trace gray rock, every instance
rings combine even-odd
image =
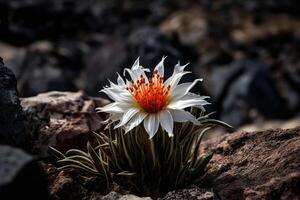
[[[80,72],[80,70],[78,66],[80,62],[80,56],[78,56],[80,50],[80,43],[65,41],[59,42],[55,47],[52,43],[40,41],[32,44],[27,52],[26,60],[21,67],[22,69],[21,74],[18,79],[20,80],[18,85],[21,92],[20,96],[30,96],[35,95],[39,93],[51,90],[68,91],[75,90],[76,86],[76,78]]]
[[[285,110],[282,100],[275,88],[272,80],[271,80],[267,70],[265,66],[258,62],[244,60],[240,62],[233,66],[240,66],[241,71],[238,77],[229,85],[227,89],[219,92],[226,92],[226,94],[219,95],[222,106],[222,112],[220,118],[230,124],[234,126],[238,126],[244,123],[248,120],[255,120],[250,118],[256,117],[258,116],[251,116],[251,110],[267,118],[277,118],[282,117]],[[223,76],[221,72],[218,76],[219,80],[221,80]],[[224,77],[228,77],[225,74],[224,72]],[[225,85],[228,83],[220,84],[221,85]],[[228,78],[228,82],[230,82],[230,78]]]
[[[20,199],[20,195],[22,195],[22,199],[48,199],[47,185],[46,180],[43,175],[41,170],[31,156],[19,149],[10,146],[4,145],[0,145],[0,195],[1,199],[9,199],[11,200],[16,199]]]

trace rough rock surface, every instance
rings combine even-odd
[[[43,93],[33,97],[21,99],[21,104],[27,117],[27,132],[31,134],[32,148],[33,152],[40,155],[47,155],[48,146],[52,146],[63,152],[71,148],[85,149],[87,140],[91,132],[101,130],[102,126],[100,122],[102,121],[101,116],[95,112],[95,108],[103,105],[106,101],[99,99],[93,99],[87,96],[82,92],[51,92],[47,93]]]
[[[26,145],[26,136],[24,132],[24,117],[18,96],[18,93],[16,87],[17,81],[15,76],[11,70],[4,66],[2,58],[0,56],[0,144],[6,144],[25,147]]]
[[[300,127],[292,129],[284,130],[279,129],[256,132],[237,132],[214,141],[210,139],[203,144],[204,150],[214,148],[216,152],[209,165],[209,172],[204,176],[203,184],[213,187],[215,192],[219,195],[221,199],[245,199],[249,200],[256,199],[300,199]]]
[[[134,195],[130,194],[125,194],[125,195],[115,192],[110,192],[110,193],[104,196],[100,196],[90,199],[93,200],[153,200],[149,197],[138,197]]]
[[[45,173],[47,174],[49,183],[49,193],[52,200],[113,200],[151,200],[151,197],[138,197],[134,195],[128,193],[128,191],[122,191],[119,186],[113,186],[110,190],[106,190],[106,183],[96,178],[85,178],[79,175],[77,171],[71,170],[67,170],[59,171],[57,168],[50,164],[40,163]]]
[[[161,199],[163,200],[218,200],[217,196],[216,195],[212,190],[207,190],[196,187],[192,187],[194,188],[187,189],[175,190],[168,193]]]
[[[199,0],[154,0],[150,2],[130,0],[73,1],[67,0],[52,1],[48,0],[10,0],[0,2],[1,34],[0,54],[16,75],[21,96],[31,96],[39,93],[53,90],[66,91],[84,90],[91,95],[97,95],[100,88],[108,83],[107,78],[113,81],[117,78],[115,72],[121,73],[124,67],[130,67],[139,55],[143,66],[153,68],[163,55],[167,55],[165,74],[169,76],[178,60],[184,63],[191,62],[187,69],[192,71],[187,81],[192,81],[193,77],[204,78],[203,84],[196,91],[211,96],[217,111],[216,117],[234,125],[256,122],[257,116],[268,119],[284,119],[299,116],[300,108],[300,77],[299,73],[300,53],[300,35],[299,0],[273,0],[263,1],[259,0],[243,1],[221,0],[217,1]]]
[[[85,182],[81,180],[71,171],[60,171],[52,165],[51,164],[47,164],[41,163],[41,166],[48,178],[49,186],[49,193],[52,200],[64,200],[79,199],[83,199],[86,195],[85,196],[86,191],[82,186]]]
[[[43,199],[47,200],[48,198],[47,185],[46,180],[41,170],[38,166],[33,157],[21,150],[7,145],[0,145],[0,198],[4,200],[7,199],[13,200],[16,199],[20,199],[21,194],[23,199]]]

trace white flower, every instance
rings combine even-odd
[[[154,72],[150,79],[148,79],[145,73],[150,71],[150,70],[139,65],[139,59],[136,60],[131,69],[127,68],[124,71],[124,76],[127,71],[131,77],[131,81],[125,80],[118,74],[117,84],[110,81],[110,87],[106,86],[101,91],[107,94],[114,102],[96,109],[101,112],[106,112],[110,114],[109,120],[119,123],[114,128],[124,127],[126,132],[131,130],[143,122],[144,127],[150,138],[152,138],[158,130],[160,124],[170,137],[173,136],[173,126],[174,122],[185,122],[190,121],[198,125],[199,123],[195,116],[183,109],[190,107],[196,107],[204,110],[204,105],[209,104],[206,100],[207,96],[201,96],[190,92],[197,82],[202,81],[202,79],[197,79],[192,82],[190,82],[179,84],[179,82],[184,75],[191,72],[185,71],[184,70],[187,65],[182,66],[178,63],[174,69],[173,75],[164,82],[164,61],[166,57],[163,57],[161,61],[156,65]]]

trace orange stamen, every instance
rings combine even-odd
[[[133,96],[138,104],[145,112],[152,113],[156,113],[164,109],[166,106],[169,96],[170,90],[170,86],[165,87],[163,84],[163,77],[161,77],[157,70],[155,70],[153,75],[149,81],[149,83],[145,83],[145,78],[141,75],[139,80],[135,81],[137,82],[132,82],[132,85],[128,90]]]

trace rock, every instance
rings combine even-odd
[[[48,177],[49,185],[49,190],[50,196],[52,200],[76,200],[76,199],[80,200],[84,199],[85,200],[151,200],[151,197],[138,197],[134,195],[128,193],[128,191],[122,191],[116,186],[108,191],[106,188],[106,184],[105,181],[101,181],[96,178],[89,178],[81,176],[78,171],[72,170],[66,170],[60,171],[55,167],[51,164],[42,163],[41,166],[45,173]]]
[[[299,188],[300,184],[300,127],[286,130],[279,129],[254,132],[237,132],[230,135],[226,135],[218,140],[209,140],[202,144],[205,150],[212,149],[216,152],[209,164],[209,169],[201,182],[207,187],[211,186],[221,199],[282,199],[287,200],[300,198]]]
[[[127,57],[127,53],[124,42],[121,38],[112,38],[104,42],[100,47],[96,48],[92,48],[85,58],[85,64],[87,68],[85,75],[85,88],[89,93],[94,95],[98,94],[98,92],[103,86],[108,84],[108,79],[112,80],[116,80],[116,72],[122,73],[123,63],[125,63]],[[116,52],[119,54],[116,56]]]
[[[183,59],[183,56],[167,38],[155,28],[150,26],[143,26],[133,31],[130,35],[127,43],[128,47],[128,51],[131,59],[128,60],[127,67],[131,67],[137,57],[140,57],[140,62],[143,66],[149,68],[153,70],[156,65],[162,58],[162,56],[167,56],[167,59],[165,61],[165,76],[167,77],[171,76],[173,72],[173,68],[179,61],[183,64],[192,61],[189,59],[187,60]],[[183,77],[182,81],[189,81],[193,80],[194,75],[189,74]],[[188,50],[184,51],[189,58],[193,57]],[[190,70],[191,66],[190,65],[185,69]]]
[[[22,99],[21,104],[27,117],[27,132],[31,134],[32,146],[32,151],[37,154],[42,155],[47,155],[48,146],[54,147],[63,152],[69,149],[74,148],[85,149],[87,141],[91,132],[94,131],[100,131],[102,128],[101,122],[102,120],[101,116],[95,113],[95,108],[103,105],[108,102],[101,99],[87,97],[83,92],[50,92],[46,93],[43,93],[36,96]]]
[[[238,76],[235,80],[229,87],[226,95],[223,99],[219,99],[222,106],[221,114],[220,118],[235,127],[236,127],[248,121],[253,121],[256,119],[251,119],[250,111],[255,110],[261,115],[268,119],[276,118],[280,118],[284,117],[285,109],[282,102],[283,102],[275,88],[266,68],[266,66],[256,62],[243,61],[239,63],[243,68],[243,73]],[[223,77],[220,73],[217,78]]]
[[[87,190],[83,187],[83,181],[75,174],[71,172],[73,171],[60,171],[52,165],[50,164],[41,164],[42,168],[47,175],[49,184],[48,187],[50,198],[53,200],[66,200],[79,199],[83,199],[86,195]]]
[[[161,200],[217,200],[219,199],[212,190],[207,190],[195,187],[188,189],[184,189],[172,191],[167,193]]]
[[[225,65],[208,65],[210,68],[209,76],[207,78],[207,89],[209,86],[209,91],[215,104],[216,104],[220,119],[230,124],[235,127],[237,127],[243,124],[255,121],[260,115],[267,119],[285,118],[288,112],[283,100],[275,86],[274,81],[271,77],[267,66],[260,62],[244,59],[240,59]]]
[[[181,10],[174,13],[165,20],[160,26],[161,31],[170,38],[178,38],[180,42],[184,45],[189,46],[194,46],[204,41],[204,39],[207,39],[208,29],[208,23],[205,17],[205,13],[201,10],[200,6],[196,8],[193,8],[185,10]]]
[[[20,199],[20,194],[25,199],[49,199],[48,194],[47,187],[47,183],[44,175],[39,167],[32,157],[26,153],[19,149],[10,146],[4,145],[0,145],[0,177],[1,175],[0,184],[0,195],[1,199],[9,199],[13,200],[16,199]]]
[[[0,144],[7,144],[17,146],[24,148],[28,147],[27,139],[27,135],[25,133],[24,121],[24,117],[18,96],[18,92],[16,87],[17,81],[15,76],[11,70],[5,67],[3,63],[2,58],[0,58],[0,111],[1,109],[0,116]]]
[[[70,41],[66,40],[58,41],[55,45],[47,41],[38,41],[30,45],[27,52],[26,58],[26,62],[22,63],[20,71],[19,82],[18,86],[22,92],[20,96],[31,96],[36,95],[39,93],[53,90],[66,91],[74,91],[77,86],[76,83],[81,77],[77,75],[80,74],[81,68],[81,56],[84,48],[82,44],[79,42]]]
[[[263,121],[259,122],[259,121],[253,124],[248,124],[243,126],[239,128],[240,131],[244,131],[249,132],[259,131],[271,129],[279,129],[277,128],[285,129],[289,129],[298,127],[300,123],[300,117],[288,120],[279,120]]]
[[[121,194],[113,191],[108,194],[104,196],[99,196],[94,198],[94,197],[89,200],[153,200],[149,197],[140,197],[130,194]]]
[[[12,70],[15,75],[17,79],[21,76],[22,68],[23,65],[26,60],[26,52],[25,48],[20,48],[4,43],[0,43],[0,54],[5,61],[6,66],[7,66]]]
[[[166,61],[166,75],[170,75],[173,66],[180,60],[184,63],[191,62],[187,69],[195,73],[183,81],[190,81],[195,75],[204,78],[205,92],[197,88],[198,92],[210,94],[215,94],[217,90],[224,96],[230,96],[231,83],[235,84],[235,89],[240,83],[240,76],[226,66],[231,65],[242,59],[266,66],[268,74],[272,80],[272,84],[279,96],[281,105],[284,109],[283,117],[281,111],[271,114],[278,118],[289,118],[299,115],[300,105],[299,72],[298,74],[300,25],[298,5],[296,0],[283,1],[273,0],[262,2],[257,0],[236,2],[229,0],[216,1],[198,0],[186,0],[166,1],[156,0],[147,3],[128,0],[121,2],[117,0],[87,1],[14,0],[0,1],[1,25],[0,33],[1,37],[0,54],[6,59],[6,63],[13,71],[18,79],[18,87],[21,96],[30,96],[51,90],[70,91],[85,90],[91,95],[95,95],[103,85],[107,84],[106,79],[110,78],[115,81],[115,72],[121,72],[124,67],[130,67],[135,59],[139,56],[143,64],[150,68],[156,64],[164,54],[169,57]],[[236,125],[253,120],[249,115],[249,111],[258,109],[252,105],[253,101],[248,102],[241,99],[242,105],[227,107],[223,119],[228,117],[229,122],[235,119],[239,120]],[[208,83],[211,75],[210,70],[217,73],[217,83]],[[223,109],[223,102],[218,101],[219,96],[213,96],[217,102],[217,110]],[[236,94],[230,97],[235,102],[240,102]],[[260,113],[262,117],[269,118],[268,114]],[[265,103],[261,103],[260,107],[265,107]],[[231,81],[227,81],[230,76]],[[278,102],[277,98],[274,103]]]
[[[247,16],[246,18],[238,20],[238,24],[235,24],[235,28],[232,30],[231,35],[232,39],[239,43],[250,43],[260,39],[264,39],[266,36],[271,37],[275,35],[279,35],[287,33],[291,33],[299,38],[300,34],[300,21],[296,18],[284,14],[278,15],[270,15],[262,18],[260,23],[256,23],[252,16]]]

